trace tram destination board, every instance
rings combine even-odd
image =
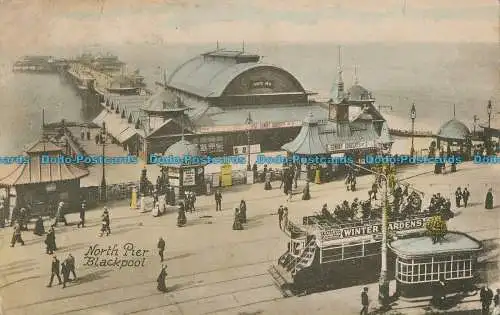
[[[333,228],[329,230],[325,230],[321,231],[321,237],[322,241],[328,241],[353,237],[368,235],[374,235],[382,233],[382,226],[381,222],[376,224],[366,224],[358,226],[349,227],[343,228]],[[405,231],[416,230],[425,228],[425,223],[428,218],[414,218],[405,220],[389,222],[388,225],[388,230],[396,232],[401,231]]]

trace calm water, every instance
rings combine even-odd
[[[354,65],[358,65],[360,84],[373,91],[378,103],[392,106],[391,116],[399,116],[398,125],[404,124],[412,101],[417,105],[417,126],[424,123],[437,129],[439,125],[453,116],[453,104],[456,104],[456,117],[471,125],[474,113],[484,119],[486,115],[486,103],[489,98],[499,99],[498,46],[491,44],[390,44],[343,45],[344,79],[348,87],[352,83]],[[11,72],[12,58],[0,57],[0,104],[2,111],[0,118],[0,154],[10,154],[18,152],[25,144],[38,139],[41,123],[41,109],[46,108],[46,122],[58,121],[63,118],[73,121],[81,119],[81,101],[74,90],[56,75],[41,75],[15,74]],[[320,44],[308,45],[266,45],[247,45],[246,50],[264,55],[263,61],[281,66],[295,75],[307,89],[326,95],[335,81],[337,62],[337,46]],[[94,48],[88,50],[95,52],[113,52],[129,65],[129,71],[138,67],[150,83],[161,79],[160,66],[172,72],[177,65],[198,53],[214,49],[216,45],[183,46],[125,45],[120,47]],[[45,51],[41,53],[67,57],[82,53],[82,49]],[[226,49],[237,49],[241,47],[228,45]]]

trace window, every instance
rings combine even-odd
[[[405,283],[421,283],[437,281],[442,277],[446,280],[465,279],[472,277],[472,256],[455,256],[457,257],[450,256],[448,257],[431,259],[426,261],[421,259],[415,260],[402,259],[398,258],[396,261],[396,279]]]

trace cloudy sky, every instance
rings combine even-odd
[[[134,43],[188,43],[221,41],[226,42],[260,42],[271,41],[294,42],[365,42],[369,41],[446,42],[498,42],[498,0],[279,0],[184,0],[0,0],[0,51],[33,49],[53,46]]]

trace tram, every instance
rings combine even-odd
[[[304,217],[301,226],[290,222],[284,232],[289,236],[288,249],[269,270],[275,281],[286,295],[294,295],[300,293],[307,293],[344,287],[375,281],[378,279],[381,265],[382,223],[380,219],[343,222],[336,221],[318,214],[318,215]],[[391,236],[404,237],[414,233],[420,233],[424,231],[426,221],[432,216],[428,213],[421,213],[414,216],[388,221],[388,231]],[[394,273],[389,270],[390,274]]]

